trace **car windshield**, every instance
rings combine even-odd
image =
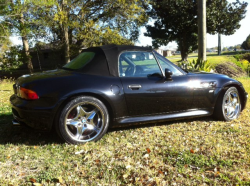
[[[95,54],[94,52],[84,52],[80,54],[75,58],[65,65],[62,67],[65,69],[77,70],[82,68],[83,67],[87,64],[94,58]]]

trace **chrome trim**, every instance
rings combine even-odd
[[[213,114],[210,111],[206,110],[192,110],[183,112],[167,114],[163,115],[158,115],[138,117],[133,117],[123,118],[118,121],[121,124],[131,123],[144,122],[150,121],[163,120],[178,118],[188,117],[203,116],[207,116]]]
[[[20,126],[21,124],[15,119],[13,119],[12,122],[13,126]]]
[[[139,89],[143,86],[136,84],[131,84],[133,85],[129,85],[128,88],[133,89]]]

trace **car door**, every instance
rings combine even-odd
[[[168,67],[174,73],[171,80],[167,80],[163,77],[162,72],[160,68],[160,64],[163,59],[159,59],[156,54],[153,54],[153,52],[131,51],[126,51],[121,54],[119,58],[119,74],[123,87],[128,110],[129,116],[154,115],[160,115],[189,109],[191,106],[193,98],[193,94],[192,90],[188,86],[188,77],[169,63],[165,63],[167,64],[163,68]],[[157,57],[158,61],[154,58]]]

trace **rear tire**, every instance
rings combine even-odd
[[[57,131],[62,139],[68,143],[75,144],[83,144],[90,141],[96,141],[100,139],[107,132],[109,124],[109,116],[108,111],[106,107],[99,99],[89,96],[80,96],[82,97],[77,97],[66,104],[59,114],[58,122],[56,126]]]
[[[214,117],[219,120],[226,121],[230,121],[238,118],[240,114],[241,110],[241,103],[239,93],[236,87],[230,87],[221,92],[217,100],[217,102],[214,111]]]

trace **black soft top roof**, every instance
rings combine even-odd
[[[95,52],[95,57],[81,70],[85,73],[100,75],[109,76],[113,76],[117,77],[119,76],[118,71],[118,58],[121,53],[125,51],[151,51],[153,50],[149,47],[142,47],[126,45],[103,45],[105,46],[95,47],[91,47],[83,50],[82,52],[86,52],[88,51]]]

